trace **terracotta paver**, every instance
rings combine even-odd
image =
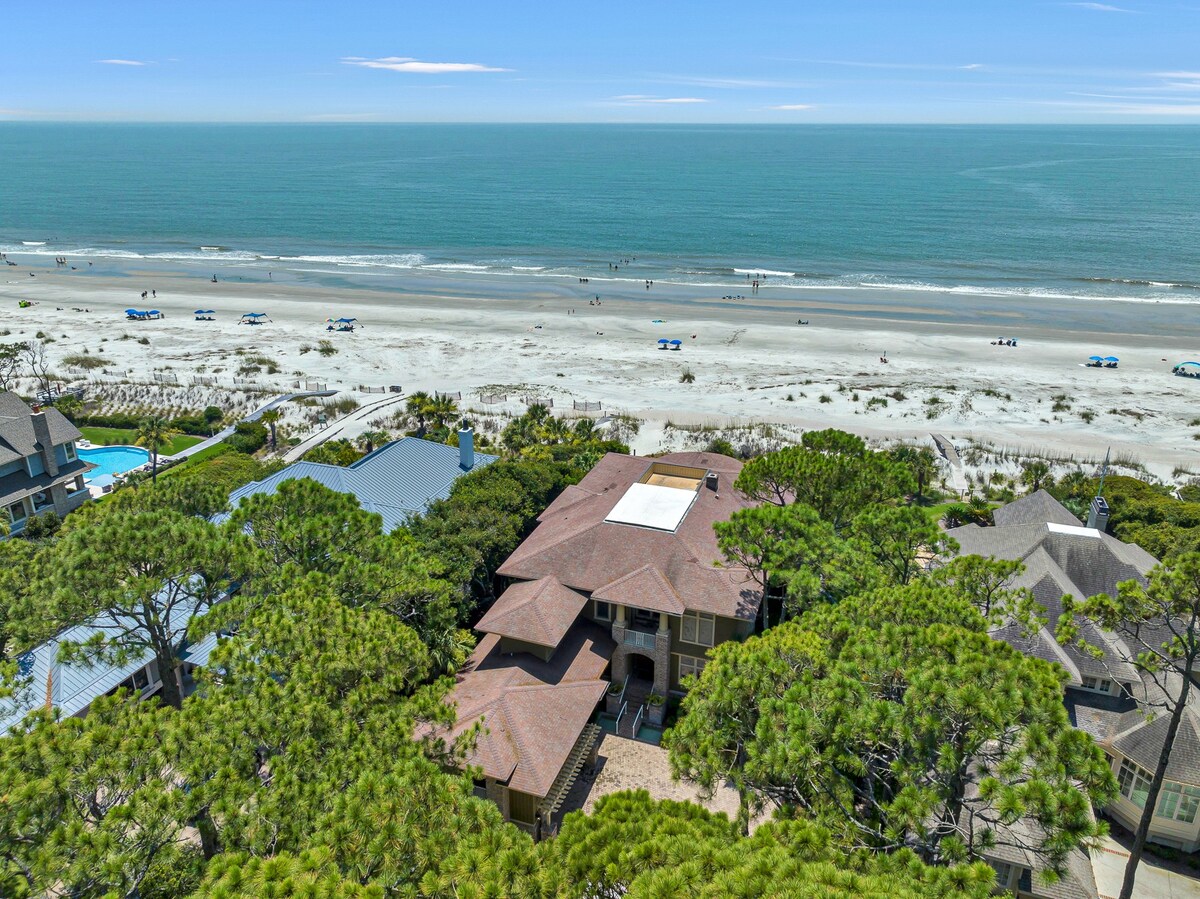
[[[697,784],[672,779],[666,750],[661,747],[604,733],[598,751],[597,775],[592,779],[581,773],[564,803],[562,813],[579,809],[590,813],[598,799],[606,795],[626,790],[646,789],[652,798],[695,802],[714,812],[723,812],[732,819],[737,817],[738,794],[728,786],[719,786],[710,800],[702,800]]]

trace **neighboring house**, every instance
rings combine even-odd
[[[282,481],[309,476],[337,491],[354,495],[363,508],[383,515],[385,530],[390,531],[412,515],[422,513],[430,502],[447,496],[454,481],[468,471],[493,463],[497,456],[473,453],[473,432],[461,431],[459,448],[408,437],[388,444],[348,467],[298,462],[267,478],[238,489],[229,497],[234,505],[247,495],[263,492],[273,493]],[[75,626],[21,656],[21,673],[29,683],[16,700],[0,701],[0,734],[19,723],[26,713],[40,706],[57,706],[64,716],[85,714],[92,701],[121,687],[137,688],[143,697],[155,694],[162,686],[155,662],[144,657],[122,666],[105,664],[65,664],[57,661],[61,641],[83,642],[89,635],[117,625],[106,617]],[[185,690],[190,688],[193,669],[205,665],[219,638],[211,635],[183,650],[181,674]],[[1,418],[0,435],[5,435]]]
[[[1065,593],[1080,601],[1099,593],[1114,594],[1120,581],[1145,579],[1158,560],[1136,545],[1125,543],[1100,530],[1087,527],[1043,490],[994,511],[995,527],[964,526],[947,532],[959,543],[959,553],[1021,561],[1026,567],[1011,586],[1030,588],[1045,610],[1046,625],[1030,636],[1014,623],[995,629],[991,634],[1025,653],[1060,665],[1069,675],[1064,699],[1073,725],[1090,733],[1105,750],[1120,785],[1120,796],[1103,811],[1128,829],[1136,829],[1165,735],[1167,717],[1160,713],[1149,717],[1147,701],[1156,688],[1126,661],[1131,655],[1119,636],[1078,619],[1080,637],[1100,649],[1100,659],[1069,645],[1061,646],[1054,637]],[[1150,830],[1150,841],[1188,851],[1200,849],[1200,709],[1193,705],[1187,709],[1173,748],[1164,786]]]
[[[497,456],[474,452],[474,431],[466,429],[459,432],[459,447],[453,447],[423,439],[408,437],[386,444],[347,467],[302,461],[297,462],[262,480],[245,485],[229,495],[231,506],[236,507],[245,497],[259,493],[273,494],[283,482],[301,478],[310,478],[335,491],[354,495],[363,509],[383,516],[384,531],[391,532],[411,516],[421,514],[431,502],[447,497],[455,480],[463,474],[496,462]]]
[[[569,487],[539,516],[537,528],[498,569],[511,583],[475,627],[486,635],[458,677],[450,701],[457,703],[458,723],[439,735],[451,739],[482,724],[468,762],[482,770],[481,791],[498,804],[506,817],[537,835],[554,831],[561,803],[580,769],[593,762],[600,728],[591,721],[607,692],[612,727],[635,738],[638,723],[661,724],[665,705],[648,699],[682,691],[682,679],[703,670],[709,648],[752,633],[762,594],[745,569],[722,567],[713,524],[752,504],[732,488],[742,463],[718,454],[678,453],[653,460],[610,453],[577,485]]]
[[[75,442],[83,435],[56,409],[32,409],[12,392],[0,393],[0,508],[11,533],[20,533],[31,516],[53,511],[61,517],[77,508],[90,497],[83,476],[95,466],[78,458]]]

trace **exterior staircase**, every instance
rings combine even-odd
[[[628,683],[625,694],[626,711],[619,721],[616,732],[618,736],[630,739],[636,739],[635,725],[639,726],[645,716],[643,710],[646,704],[647,699],[653,691],[653,684],[649,681],[631,678]]]

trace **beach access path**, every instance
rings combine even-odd
[[[312,392],[300,392],[280,395],[248,415],[205,440],[171,456],[163,456],[160,461],[165,462],[178,462],[198,453],[222,441],[233,434],[238,423],[256,421],[265,413],[283,404],[298,399],[310,397],[329,397],[336,394],[337,390],[328,390]]]
[[[931,436],[939,452],[949,465],[950,469],[950,481],[953,488],[960,496],[965,494],[969,488],[965,478],[961,459],[954,444],[947,438],[939,434],[932,434]]]
[[[365,404],[346,416],[336,420],[290,449],[283,456],[283,461],[290,463],[297,461],[307,452],[329,440],[337,437],[354,425],[361,423],[378,411],[406,400],[407,394],[391,394],[376,401]]]

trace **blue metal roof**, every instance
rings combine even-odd
[[[106,694],[155,659],[149,649],[141,656],[122,665],[115,665],[101,661],[91,665],[84,663],[62,663],[57,660],[62,643],[83,643],[97,633],[114,637],[137,624],[132,619],[103,615],[90,622],[68,628],[52,639],[19,656],[20,675],[28,681],[12,698],[0,701],[0,736],[19,723],[26,714],[46,704],[48,680],[50,685],[50,703],[61,711],[63,717],[73,716],[85,710],[95,699]],[[172,629],[185,629],[194,614],[194,607],[182,605],[173,613],[179,616]]]
[[[382,515],[384,531],[389,532],[403,524],[410,516],[422,513],[432,501],[447,497],[455,480],[469,471],[461,466],[459,448],[417,438],[406,437],[383,446],[348,467],[300,461],[263,480],[246,485],[230,495],[231,506],[236,507],[244,497],[261,493],[274,494],[281,483],[298,478],[310,478],[335,491],[354,495],[363,509]],[[497,461],[497,456],[475,452],[473,471]]]

